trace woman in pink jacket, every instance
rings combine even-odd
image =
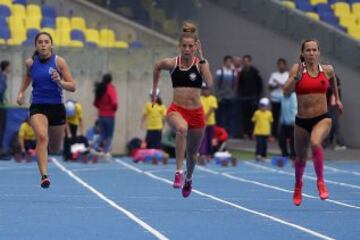
[[[111,155],[110,153],[113,134],[115,126],[115,114],[117,110],[118,105],[117,98],[117,92],[115,87],[112,83],[112,74],[105,74],[102,79],[102,81],[95,84],[95,96],[94,105],[98,110],[98,118],[100,125],[101,130],[100,133],[100,140],[103,146],[103,150],[106,155],[110,157]]]

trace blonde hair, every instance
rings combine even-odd
[[[182,32],[179,38],[179,42],[181,42],[183,38],[191,38],[195,40],[193,41],[197,41],[198,40],[197,33],[196,35],[197,28],[195,24],[189,21],[185,21],[182,26]]]

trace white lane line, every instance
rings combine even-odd
[[[117,210],[121,212],[125,215],[130,219],[136,223],[156,237],[157,239],[162,240],[168,240],[168,238],[142,220],[132,213],[124,208],[120,206],[90,185],[84,181],[70,170],[69,170],[60,163],[54,158],[55,159],[52,159],[54,164],[62,171],[66,173],[81,185],[86,188],[93,193],[98,197],[104,201]]]
[[[247,165],[249,165],[253,167],[267,171],[281,174],[285,175],[294,176],[294,173],[286,172],[288,171],[279,170],[272,168],[260,165],[261,164],[251,163],[253,162],[244,161],[243,163]],[[331,180],[325,180],[326,183],[328,183],[340,186],[357,189],[360,189],[360,186],[358,185],[351,184],[347,183],[339,182]],[[304,173],[304,178],[312,180],[317,181],[317,178],[315,177],[309,176],[305,174]]]
[[[341,173],[352,174],[358,176],[360,176],[360,172],[355,171],[351,171],[339,169],[334,167],[326,166],[323,167],[326,169],[337,173]]]
[[[297,224],[291,223],[281,219],[261,212],[244,207],[222,199],[210,194],[205,193],[201,191],[194,189],[193,188],[192,192],[204,197],[208,198],[226,205],[228,205],[246,212],[280,223],[298,230],[309,234],[310,235],[317,237],[321,239],[330,240],[334,240],[334,238],[328,236],[315,231]],[[134,167],[127,163],[121,160],[117,159],[116,158],[115,162],[130,169],[138,173],[144,174],[151,178],[164,182],[168,184],[172,185],[172,181],[168,180],[168,179],[157,176],[149,172],[146,172],[138,168]]]
[[[224,173],[213,171],[211,172],[215,172],[213,174],[219,175],[219,174],[227,178],[235,180],[240,182],[247,183],[259,186],[266,188],[273,189],[279,191],[286,192],[291,194],[294,192],[293,191],[275,186],[247,179],[235,176],[228,173]],[[329,199],[328,199],[324,201],[326,201],[334,204],[356,209],[360,209],[360,207],[335,200]],[[305,197],[313,199],[318,199],[318,197],[313,195],[303,193],[302,195]],[[200,171],[209,172],[206,168],[200,166],[196,168],[200,170]]]

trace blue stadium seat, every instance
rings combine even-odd
[[[45,17],[50,18],[54,18],[54,20],[57,16],[56,11],[54,7],[49,5],[43,5],[42,8],[42,16]]]
[[[320,19],[325,22],[329,24],[334,26],[338,26],[339,24],[338,18],[332,13],[333,14],[326,14],[320,15]]]
[[[145,46],[142,44],[143,43],[137,40],[134,41],[129,44],[130,49],[131,48],[142,48]]]
[[[315,11],[319,14],[321,15],[323,13],[333,13],[333,11],[331,7],[331,5],[327,4],[317,4],[315,7]]]
[[[13,0],[13,4],[16,4],[27,5],[28,1],[26,0]]]
[[[85,42],[85,37],[84,33],[80,30],[72,30],[71,33],[71,40],[76,40],[80,41]]]
[[[356,3],[360,3],[360,0],[348,0],[348,3],[351,4]]]
[[[295,3],[297,4],[296,5],[297,9],[298,9],[305,12],[310,12],[314,11],[314,7],[309,3],[300,1]]]
[[[8,7],[4,5],[0,5],[0,17],[9,17],[11,15],[11,11]]]
[[[0,16],[0,26],[6,26],[8,24],[5,17]]]
[[[348,2],[345,0],[328,0],[328,2],[330,5],[337,2]]]
[[[43,28],[47,27],[51,28],[55,28],[55,18],[44,17],[43,19],[42,17],[41,23],[41,27]]]
[[[5,27],[1,27],[0,30],[0,38],[2,39],[6,39],[4,40],[10,39],[10,31],[8,27],[6,25]]]
[[[32,46],[34,44],[34,40],[36,35],[39,31],[38,29],[28,29],[26,35],[27,33],[27,38],[23,43],[22,45],[25,46]]]
[[[89,48],[97,48],[98,47],[96,43],[90,42],[85,42],[85,46]]]

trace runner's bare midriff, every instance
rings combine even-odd
[[[200,107],[201,107],[200,97],[201,93],[201,90],[197,88],[181,87],[176,87],[178,88],[174,88],[173,101],[173,103],[179,106],[189,109],[196,109]]]
[[[327,101],[326,96],[325,94],[321,94],[316,93],[316,94],[297,95],[298,103],[298,117],[301,118],[311,118],[319,116],[327,112],[328,111],[327,106]]]

